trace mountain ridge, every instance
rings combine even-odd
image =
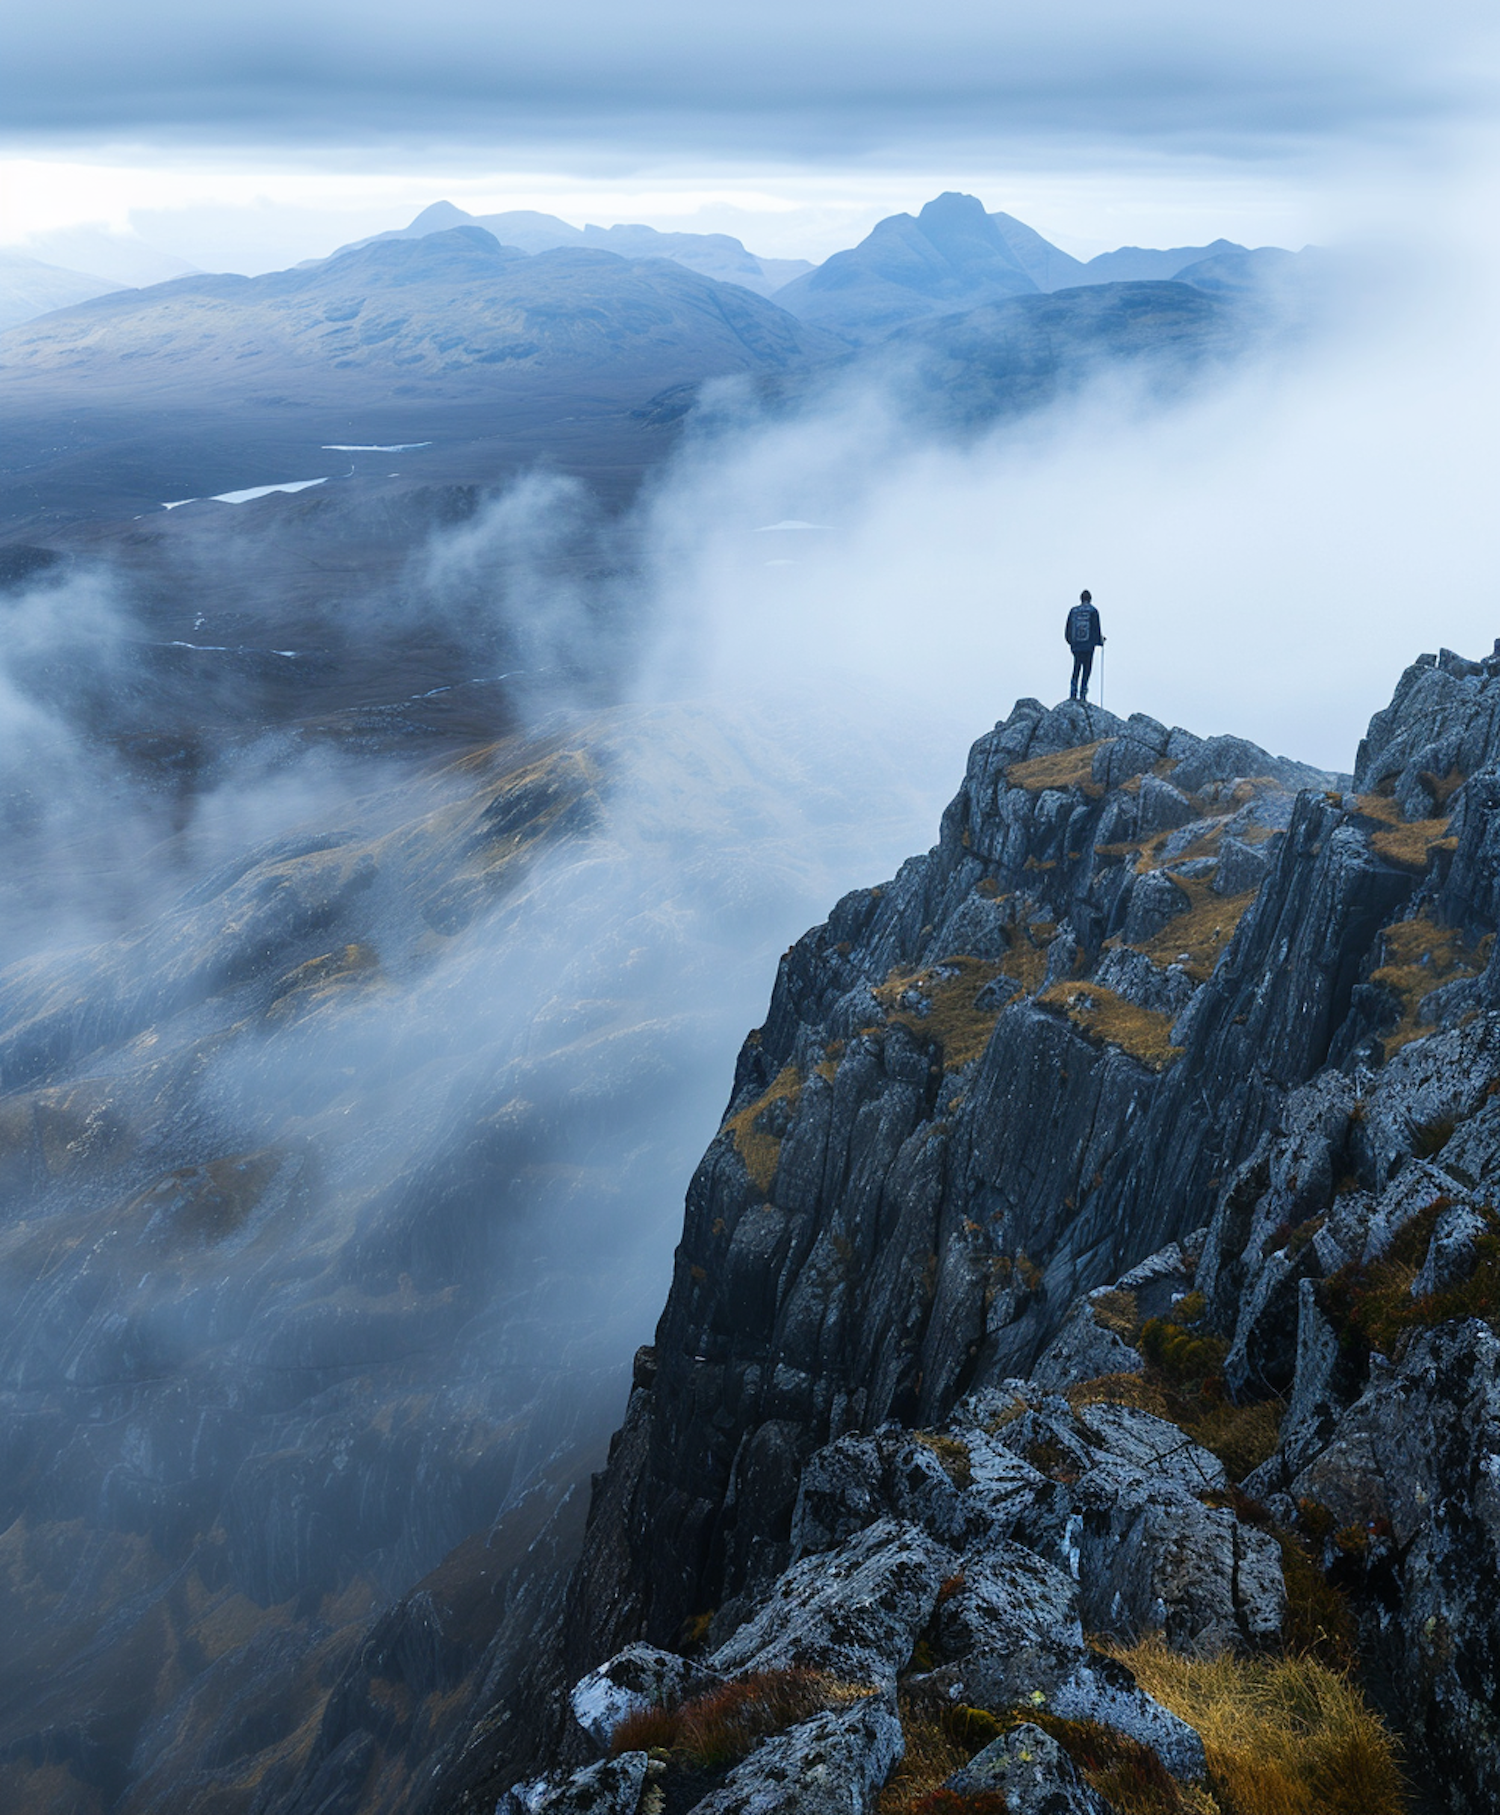
[[[1500,1749],[1481,1713],[1500,1646],[1500,1506],[1474,1469],[1500,1435],[1500,1223],[1487,1195],[1500,1170],[1500,1118],[1490,1108],[1500,1053],[1499,903],[1489,864],[1500,800],[1500,657],[1476,664],[1445,651],[1411,666],[1360,746],[1353,777],[1315,776],[1234,738],[1194,739],[1147,719],[1026,701],[977,744],[936,846],[882,886],[853,893],[783,957],[766,1022],[745,1041],[723,1127],[693,1179],[666,1309],[596,1491],[561,1641],[487,1718],[489,1737],[453,1766],[446,1792],[467,1809],[523,1776],[504,1810],[569,1809],[606,1767],[587,1765],[622,1714],[650,1699],[793,1664],[863,1681],[875,1699],[852,1725],[793,1714],[701,1807],[816,1808],[780,1787],[815,1758],[832,1777],[826,1806],[873,1809],[929,1690],[989,1712],[965,1752],[1046,1704],[1126,1732],[1186,1782],[1212,1769],[1128,1670],[1107,1688],[1080,1647],[1078,1617],[1128,1643],[1165,1624],[1168,1644],[1265,1651],[1310,1619],[1335,1622],[1413,1755],[1455,1809],[1480,1815],[1500,1784]],[[1044,1787],[1067,1810],[1110,1806],[1078,1778],[1088,1756],[1052,1747]],[[1014,1570],[984,1605],[943,1622],[936,1611],[974,1571]],[[1203,1496],[1170,1484],[1175,1418],[1221,1454],[1188,1446]],[[1023,1641],[1058,1659],[1016,1677],[1003,1662]],[[1026,1626],[1039,1568],[1063,1611]],[[606,1806],[633,1810],[646,1776]],[[1015,1768],[999,1738],[983,1758]]]

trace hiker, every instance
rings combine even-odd
[[[1075,660],[1069,698],[1086,702],[1094,650],[1106,641],[1101,632],[1099,614],[1091,601],[1091,593],[1086,589],[1081,592],[1079,603],[1070,609],[1065,620],[1065,636]]]

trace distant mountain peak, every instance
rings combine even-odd
[[[426,233],[471,224],[475,217],[446,200],[440,200],[424,208],[413,220],[408,227],[407,232],[419,231]]]

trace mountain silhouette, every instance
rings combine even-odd
[[[907,213],[885,218],[854,249],[831,256],[824,264],[778,291],[777,302],[804,320],[832,330],[853,344],[863,344],[924,315],[956,312],[1010,296],[1034,293],[1040,288],[977,199],[949,191],[926,204],[915,218]]]
[[[514,210],[479,216],[471,215],[444,200],[423,209],[406,228],[387,231],[341,249],[347,251],[383,240],[417,238],[465,225],[480,226],[505,244],[532,253],[564,247],[587,247],[629,257],[667,258],[718,281],[735,283],[766,296],[813,267],[808,260],[762,258],[747,250],[739,239],[720,233],[663,232],[640,223],[576,227],[558,217],[533,210]]]

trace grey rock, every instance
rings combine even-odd
[[[1149,769],[1159,760],[1161,752],[1154,742],[1144,741],[1133,734],[1135,728],[1132,724],[1130,734],[1103,743],[1095,754],[1092,767],[1092,781],[1113,789]]]
[[[1278,1547],[1268,1535],[1240,1523],[1227,1508],[1209,1508],[1187,1492],[1124,1464],[1100,1458],[1074,1489],[1084,1513],[1079,1546],[1080,1608],[1087,1627],[1130,1637],[1160,1629],[1177,1646],[1237,1647],[1271,1642],[1281,1632],[1286,1602]]]
[[[510,1793],[515,1815],[636,1815],[646,1781],[649,1761],[645,1752],[632,1752],[587,1766],[550,1789],[533,1786],[529,1795]],[[496,1815],[508,1815],[503,1800]]]
[[[1364,1392],[1342,1420],[1329,1447],[1297,1474],[1290,1492],[1324,1503],[1340,1525],[1391,1526],[1388,1547],[1371,1540],[1371,1567],[1391,1572],[1384,1596],[1393,1667],[1407,1686],[1406,1718],[1440,1764],[1451,1807],[1477,1813],[1500,1805],[1500,1733],[1495,1714],[1500,1675],[1500,1339],[1485,1324],[1472,1319],[1419,1333],[1397,1366],[1375,1366]]]
[[[1170,1242],[1127,1269],[1115,1283],[1115,1288],[1133,1294],[1145,1316],[1157,1315],[1167,1310],[1193,1287],[1198,1263],[1194,1257],[1201,1253],[1207,1234],[1206,1227],[1188,1232],[1179,1240]]]
[[[800,1666],[826,1672],[846,1682],[894,1688],[896,1677],[908,1662],[918,1636],[933,1611],[941,1584],[959,1570],[959,1557],[915,1526],[886,1517],[834,1550],[807,1557],[780,1577],[763,1608],[710,1656],[710,1667],[724,1673]]]
[[[830,1710],[765,1741],[731,1773],[724,1785],[694,1805],[693,1815],[871,1815],[880,1790],[905,1749],[901,1725],[893,1703],[885,1696],[869,1696],[841,1709]]]
[[[1143,839],[1164,831],[1185,825],[1197,817],[1197,810],[1182,789],[1166,779],[1149,774],[1142,777],[1139,791],[1137,814],[1137,835]]]
[[[1411,1286],[1411,1295],[1417,1297],[1441,1292],[1468,1281],[1478,1262],[1478,1243],[1481,1238],[1495,1233],[1496,1224],[1465,1203],[1456,1203],[1441,1211],[1436,1222],[1426,1258]]]
[[[1225,783],[1244,778],[1270,777],[1291,788],[1326,785],[1330,778],[1324,772],[1272,755],[1247,740],[1228,735],[1207,739],[1198,750],[1185,758],[1173,773],[1179,787],[1188,792],[1197,792],[1211,782]]]
[[[1026,1723],[999,1737],[974,1757],[965,1768],[949,1777],[944,1786],[963,1796],[1002,1791],[1011,1815],[1109,1815],[1109,1805],[1083,1783],[1071,1761],[1056,1742],[1041,1729]]]
[[[936,1624],[938,1648],[945,1661],[932,1675],[932,1684],[950,1699],[1002,1712],[1039,1688],[1044,1691],[1071,1674],[1083,1654],[1083,1631],[1078,1617],[1076,1588],[1070,1577],[1023,1546],[1004,1542],[967,1555],[956,1587],[938,1609]]]
[[[1058,1551],[1072,1506],[1065,1489],[1033,1467],[996,1435],[981,1428],[968,1427],[957,1413],[951,1427],[963,1437],[969,1455],[970,1485],[959,1495],[964,1544],[993,1543],[1015,1535],[1044,1554]]]
[[[1143,1372],[1143,1357],[1115,1331],[1107,1328],[1096,1319],[1093,1293],[1077,1301],[1060,1331],[1044,1351],[1033,1369],[1032,1379],[1038,1386],[1057,1391],[1071,1384],[1112,1374]]]
[[[1154,1751],[1168,1771],[1182,1779],[1200,1781],[1208,1774],[1203,1742],[1196,1729],[1143,1692],[1127,1667],[1100,1653],[1089,1652],[1076,1665],[1071,1673],[1047,1696],[1048,1711],[1064,1719],[1093,1721],[1119,1732]]]
[[[1337,1333],[1317,1305],[1315,1281],[1305,1278],[1299,1285],[1297,1347],[1292,1392],[1282,1426],[1278,1457],[1247,1484],[1247,1491],[1258,1498],[1296,1472],[1327,1445],[1348,1402],[1349,1370],[1344,1363]]]
[[[1138,712],[1131,714],[1126,723],[1126,735],[1130,740],[1143,743],[1155,751],[1159,758],[1168,755],[1168,745],[1172,734],[1164,724],[1146,714]]]
[[[647,1707],[669,1703],[699,1693],[721,1678],[679,1655],[640,1643],[631,1645],[578,1681],[570,1697],[573,1716],[600,1748],[607,1747],[615,1729],[628,1714]]]
[[[1220,841],[1218,848],[1218,866],[1213,883],[1214,892],[1224,896],[1235,896],[1260,887],[1270,870],[1270,853],[1266,844],[1250,844],[1239,838],[1225,835]]]
[[[1010,948],[1007,932],[1009,917],[1008,906],[995,898],[975,893],[967,897],[943,926],[941,938],[946,954],[968,955],[987,960],[1003,959]]]
[[[1176,965],[1161,967],[1142,954],[1127,947],[1118,947],[1105,955],[1094,976],[1097,983],[1141,1008],[1175,1017],[1186,1007],[1196,987],[1184,969]]]
[[[868,1437],[846,1436],[816,1453],[803,1465],[792,1522],[791,1549],[793,1559],[835,1547],[888,1515],[921,1527],[941,1542],[953,1543],[959,1536],[964,1520],[959,1491],[933,1449],[902,1432],[882,1431]]]
[[[1223,1489],[1228,1484],[1224,1466],[1217,1458],[1185,1436],[1179,1428],[1140,1408],[1104,1403],[1087,1406],[1077,1417],[1088,1439],[1103,1450],[1130,1463],[1155,1478],[1175,1483],[1190,1494]]]
[[[1129,907],[1122,936],[1127,944],[1140,946],[1165,929],[1172,919],[1187,911],[1190,905],[1187,895],[1165,871],[1151,871],[1137,880],[1131,892]]]

